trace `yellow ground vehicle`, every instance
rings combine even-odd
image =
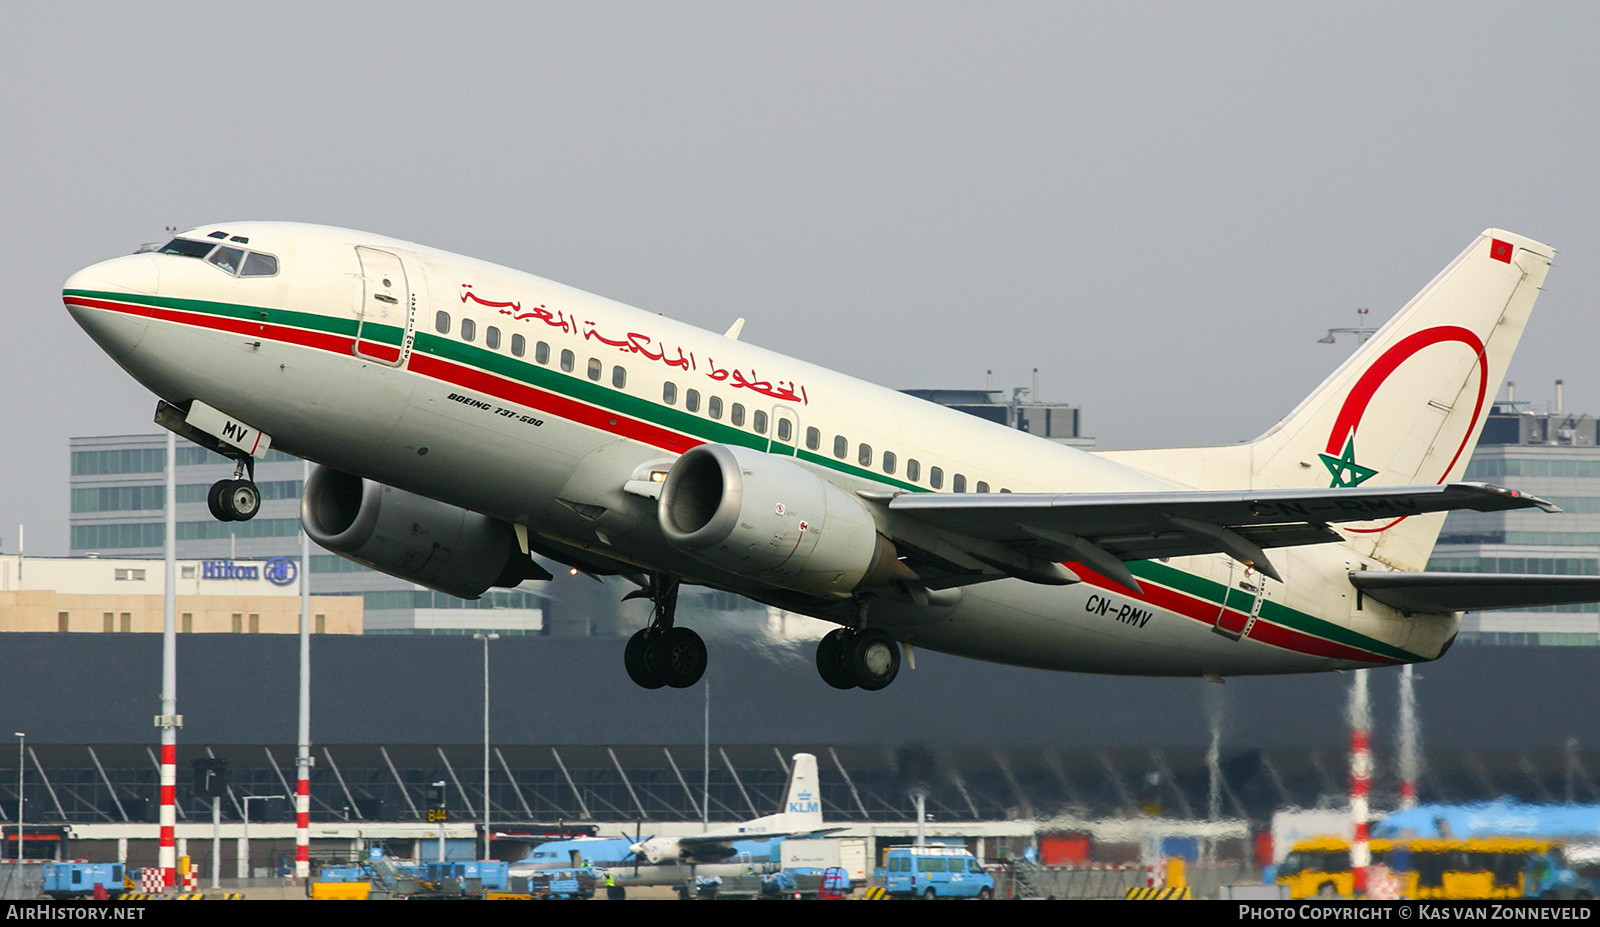
[[[1412,899],[1480,899],[1538,897],[1572,881],[1557,841],[1528,838],[1475,838],[1471,839],[1375,839],[1370,842],[1373,865],[1386,867],[1400,882],[1401,896]],[[1292,898],[1351,895],[1352,887],[1349,842],[1336,837],[1319,837],[1295,843],[1279,868],[1276,883],[1289,886]]]

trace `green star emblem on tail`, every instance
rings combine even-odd
[[[1342,453],[1338,458],[1325,453],[1318,455],[1331,474],[1332,480],[1330,488],[1356,487],[1376,474],[1377,470],[1360,465],[1355,461],[1354,438],[1353,433],[1347,439]]]

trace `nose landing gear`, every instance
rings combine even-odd
[[[646,592],[655,604],[655,613],[651,625],[631,636],[624,650],[624,666],[630,678],[643,688],[654,689],[662,687],[689,688],[699,681],[707,666],[707,652],[702,638],[691,629],[673,626],[679,582],[657,574]]]
[[[218,481],[211,486],[207,494],[208,509],[213,517],[220,521],[246,521],[252,519],[260,510],[261,498],[259,489],[253,481],[253,461],[240,460],[236,467],[233,479]],[[248,468],[250,478],[243,478]]]
[[[251,481],[246,479],[221,480],[211,486],[207,496],[208,507],[213,517],[220,521],[246,521],[254,517],[259,511],[261,502],[259,488]]]

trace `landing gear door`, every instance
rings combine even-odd
[[[356,286],[358,326],[352,351],[356,356],[389,366],[400,367],[409,355],[414,333],[413,325],[416,294],[401,258],[393,253],[357,245],[356,250],[361,270]]]

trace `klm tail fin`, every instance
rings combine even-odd
[[[776,836],[814,833],[825,830],[821,808],[818,769],[815,755],[799,752],[793,756],[793,764],[785,793],[784,804],[780,812],[740,824],[712,830],[694,839],[703,840],[716,837],[735,837],[750,840],[763,835]]]
[[[817,761],[813,754],[801,753],[793,756],[793,764],[786,792],[785,805],[780,813],[786,816],[789,830],[801,832],[823,829]]]
[[[1530,239],[1493,229],[1487,230],[1282,421],[1249,445],[1199,449],[1113,452],[1106,457],[1201,489],[1438,484],[1461,479],[1552,259],[1553,249]],[[1352,546],[1399,569],[1418,570],[1425,565],[1444,516],[1440,514],[1348,528]]]

